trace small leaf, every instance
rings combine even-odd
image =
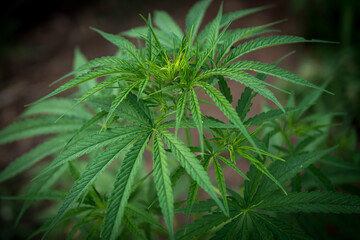
[[[269,171],[264,165],[264,164],[260,162],[260,161],[248,154],[244,152],[240,152],[241,155],[253,163],[258,169],[259,170],[263,173],[274,183],[286,194],[287,194],[285,190],[281,184]]]
[[[132,89],[138,85],[141,81],[141,80],[135,82],[129,86],[123,89],[119,94],[114,100],[112,103],[107,116],[104,122],[104,126],[107,128],[108,127],[107,125],[112,117],[113,117],[114,113],[115,110],[131,91]]]
[[[250,110],[252,106],[252,102],[251,102],[255,95],[256,94],[252,94],[252,89],[246,86],[240,97],[237,104],[236,111],[238,114],[241,120],[244,121],[246,118],[247,114]]]
[[[175,135],[177,135],[178,129],[180,126],[181,121],[183,116],[186,103],[186,99],[187,97],[188,91],[183,91],[183,92],[179,98],[176,107],[176,122],[175,131]]]
[[[206,92],[212,99],[215,103],[229,120],[236,126],[251,144],[255,147],[256,147],[256,145],[253,139],[252,139],[244,125],[234,109],[231,105],[226,99],[217,89],[210,85],[204,82],[200,82],[197,84],[204,88]]]
[[[193,153],[175,136],[171,133],[165,130],[161,130],[159,133],[163,139],[182,166],[186,171],[199,185],[201,187],[215,200],[222,211],[226,214],[226,210],[225,210],[223,205],[216,195],[208,175]]]
[[[231,161],[219,155],[217,155],[217,159],[218,158],[222,161],[227,165],[233,169],[235,171],[241,176],[245,179],[248,180],[250,179]]]
[[[218,81],[219,87],[219,89],[221,92],[226,98],[231,104],[232,102],[232,98],[233,100],[231,93],[230,88],[229,88],[227,83],[224,79],[224,77],[220,76],[219,79],[219,83]]]
[[[101,83],[97,83],[96,86],[93,87],[83,94],[80,99],[78,99],[75,105],[77,105],[84,101],[91,96],[103,89],[119,81],[124,80],[128,80],[132,79],[133,76],[131,75],[120,75],[122,76],[117,76],[108,78],[102,82]]]

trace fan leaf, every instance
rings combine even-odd
[[[142,159],[142,156],[149,139],[150,135],[144,135],[136,141],[124,158],[118,174],[114,183],[114,187],[109,198],[108,206],[106,211],[103,228],[101,236],[103,239],[107,239],[112,240],[117,238],[118,232],[131,191],[134,180]]]

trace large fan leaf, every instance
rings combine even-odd
[[[117,76],[108,78],[102,82],[91,88],[86,92],[84,94],[81,98],[77,100],[76,105],[77,105],[84,101],[88,98],[96,93],[101,90],[117,82],[122,80],[133,79],[133,76],[131,75],[119,75],[121,76]]]
[[[116,239],[124,212],[129,199],[133,183],[137,172],[141,162],[143,153],[148,142],[150,135],[145,135],[137,140],[129,151],[124,158],[118,174],[114,183],[114,187],[111,193],[108,204],[104,221],[104,224],[102,232],[102,238],[111,240]]]
[[[93,115],[82,106],[77,106],[76,108],[72,109],[73,105],[74,105],[74,101],[69,99],[63,98],[54,98],[29,107],[21,116],[21,117],[25,117],[34,115],[43,114],[56,115],[60,116],[64,114],[65,116],[81,118],[82,119],[88,119]],[[69,110],[73,110],[74,111],[69,111]]]
[[[103,31],[93,28],[93,30],[97,32],[101,35],[106,39],[112,43],[120,48],[120,50],[124,51],[129,57],[135,61],[140,65],[143,65],[141,57],[135,46],[130,42],[124,38],[117,35],[115,35],[103,32]]]
[[[164,147],[160,137],[156,134],[154,137],[154,150],[153,154],[154,162],[154,167],[153,165],[154,170],[153,174],[158,197],[159,198],[159,202],[163,215],[168,226],[170,238],[174,239],[173,232],[173,222],[174,210],[172,185],[166,157]]]
[[[103,152],[93,161],[89,165],[74,184],[67,195],[62,205],[54,219],[52,221],[43,237],[56,225],[63,216],[70,208],[75,201],[84,193],[88,190],[99,174],[101,174],[111,162],[117,158],[123,149],[133,142],[139,135],[134,134],[123,138],[115,144],[111,145],[107,150]]]
[[[237,238],[237,236],[236,236],[241,225],[239,222],[240,222],[243,217],[243,215],[240,216],[235,218],[234,218],[229,222],[227,223],[222,227],[218,230],[216,231],[214,235],[210,240],[220,240],[243,239],[241,238]]]
[[[73,68],[74,70],[87,63],[88,62],[84,54],[81,52],[79,48],[76,48],[74,53]],[[80,93],[83,93],[87,91],[92,87],[96,85],[96,81],[95,78],[84,83],[79,86]],[[76,75],[80,75],[81,73],[81,71],[80,71],[76,73]],[[83,72],[90,70],[88,69]]]
[[[267,215],[255,213],[256,212],[252,212],[249,215],[253,222],[256,227],[256,230],[260,232],[259,236],[265,236],[265,239],[272,239],[277,238],[275,239],[294,240],[306,240],[310,239],[302,230],[294,228],[293,226],[278,219]],[[269,235],[271,231],[272,235]]]
[[[1,196],[0,199],[15,200],[59,200],[63,200],[65,197],[67,193],[67,191],[61,190],[52,190],[48,191],[45,191],[41,192],[31,193],[15,196]]]
[[[250,14],[252,14],[269,8],[273,6],[272,5],[268,5],[266,6],[258,7],[249,9],[241,10],[224,14],[222,17],[221,22],[221,26],[225,26],[228,22],[233,21],[246,16]]]
[[[96,58],[82,65],[78,66],[71,72],[58,79],[51,84],[52,85],[72,75],[80,76],[88,70],[89,71],[94,68],[105,67],[117,66],[122,67],[124,72],[128,72],[130,74],[141,74],[141,71],[139,71],[138,67],[127,60],[118,57],[112,56],[103,56],[105,57]],[[93,84],[90,85],[93,86]]]
[[[192,31],[192,35],[196,35],[197,32],[200,26],[202,20],[204,16],[205,12],[207,8],[211,2],[211,0],[202,0],[198,2],[191,8],[186,17],[186,33],[189,33],[191,28],[193,29]]]
[[[210,24],[207,32],[206,33],[206,37],[205,49],[210,50],[214,49],[214,48],[218,41],[218,37],[220,28],[220,24],[222,16],[222,4],[221,6],[216,17]]]
[[[283,22],[281,21],[276,21],[271,23],[255,27],[244,28],[240,29],[233,30],[224,35],[223,42],[219,50],[216,60],[216,62],[217,66],[220,62],[230,50],[236,42],[240,41],[240,40],[258,35],[263,33],[265,29],[269,27],[277,24]],[[234,60],[238,57],[234,54],[237,49],[237,48],[231,52],[226,58],[221,65],[225,65]]]
[[[250,70],[269,75],[300,85],[309,87],[321,90],[327,92],[329,92],[317,86],[310,83],[298,76],[285,70],[275,66],[276,65],[271,65],[263,63],[250,61],[239,61],[228,66],[227,69],[235,71],[244,70]]]
[[[247,73],[243,72],[239,72],[229,77],[232,79],[250,88],[254,91],[275,103],[278,106],[284,111],[285,111],[282,105],[281,104],[272,92],[264,86],[264,82],[253,76]]]
[[[316,151],[309,153],[300,154],[294,157],[287,159],[286,162],[282,162],[278,161],[273,163],[269,168],[269,172],[281,183],[283,183],[287,181],[293,177],[298,173],[324,156],[328,153],[334,150],[336,148],[332,148],[322,151]],[[262,179],[262,181],[258,187],[257,192],[254,198],[255,199],[259,200],[259,198],[265,197],[277,189],[273,182],[268,179]]]
[[[135,125],[131,126],[119,127],[108,129],[104,132],[99,133],[85,138],[74,144],[64,151],[38,176],[40,176],[57,167],[65,163],[75,159],[95,149],[101,148],[118,141],[130,135],[139,134],[147,130],[143,128]]]
[[[253,126],[259,126],[264,123],[281,117],[293,112],[296,112],[303,109],[303,107],[290,107],[283,109],[286,111],[283,111],[279,109],[272,109],[266,112],[261,113],[254,116],[245,121],[245,124],[250,124]]]
[[[122,35],[133,38],[137,38],[142,39],[146,38],[149,28],[145,26],[143,27],[137,27],[127,31],[121,33]],[[173,47],[173,43],[172,40],[167,33],[154,28],[153,27],[153,31],[157,37],[159,41],[163,46],[168,47]],[[154,48],[152,48],[152,55],[154,52]]]
[[[167,12],[163,11],[155,11],[154,18],[154,23],[162,30],[167,33],[171,36],[174,34],[180,39],[184,38],[183,37],[183,33],[179,26],[178,25]]]
[[[236,128],[235,126],[231,124],[227,124],[220,121],[216,121],[211,119],[212,118],[203,118],[203,127],[209,129],[214,128],[227,129],[232,128]],[[192,119],[183,119],[179,127],[184,128],[196,128],[196,125]],[[176,124],[175,120],[171,120],[161,124],[159,127],[164,129],[171,128],[175,128]]]
[[[176,235],[176,239],[181,240],[193,239],[197,237],[201,236],[207,233],[213,229],[214,228],[222,224],[228,220],[229,218],[220,213],[216,212],[218,213],[209,214],[204,216],[203,217],[196,220],[191,224],[177,232]]]
[[[47,191],[51,186],[53,186],[56,181],[60,178],[67,168],[67,166],[66,165],[55,169],[48,174],[41,177],[32,182],[29,189],[28,194],[34,194]],[[21,218],[29,207],[34,203],[34,200],[25,200],[25,201],[17,217],[15,225],[17,225],[19,222]]]
[[[111,74],[130,73],[127,68],[125,68],[121,65],[105,67],[98,68],[88,72],[86,72],[72,79],[52,92],[31,104],[32,105],[39,103],[46,99],[56,95],[60,93],[78,85],[91,79],[97,78],[103,76],[109,75]]]
[[[311,40],[306,40],[305,38],[296,36],[289,36],[283,35],[281,36],[275,36],[263,37],[252,40],[244,43],[237,46],[235,50],[231,53],[231,57],[236,56],[235,58],[237,58],[241,56],[250,52],[264,48],[265,48],[278,45],[294,43],[307,42],[311,42]]]
[[[13,162],[8,165],[0,174],[0,182],[4,181],[14,176],[27,169],[42,159],[61,150],[65,145],[65,144],[69,139],[71,135],[67,134],[63,135],[60,135],[49,140],[47,140],[43,143],[37,146],[17,159]]]
[[[268,211],[289,212],[307,212],[330,213],[348,213],[346,214],[355,213],[360,213],[360,197],[354,195],[344,194],[336,192],[322,192],[315,191],[311,192],[302,192],[292,193],[286,196],[276,194],[262,202],[254,208]]]
[[[188,189],[188,192],[186,202],[186,207],[185,211],[186,217],[186,224],[188,224],[189,216],[192,211],[192,209],[197,199],[199,186],[195,180],[192,180]],[[206,157],[202,160],[201,165],[204,167],[205,171],[208,169],[210,162],[211,157]]]
[[[307,40],[304,38],[296,36],[288,36],[285,35],[281,36],[275,36],[263,37],[252,40],[239,45],[231,52],[224,62],[226,64],[240,57],[241,56],[250,52],[269,47],[279,45],[296,43],[307,42],[322,42],[324,41],[312,40]]]
[[[47,134],[62,133],[70,132],[75,131],[81,127],[83,121],[79,119],[75,118],[64,117],[59,120],[57,116],[45,116],[41,117],[33,118],[20,121],[16,122],[11,125],[0,131],[0,144],[3,144],[26,138]]]

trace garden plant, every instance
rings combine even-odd
[[[201,0],[193,6],[186,15],[184,32],[165,11],[156,11],[153,16],[142,17],[146,25],[116,35],[92,29],[119,48],[117,54],[87,61],[80,51],[76,51],[73,71],[54,83],[61,85],[44,97],[30,104],[17,121],[0,132],[0,144],[40,135],[52,135],[48,139],[18,158],[0,173],[0,181],[4,182],[33,166],[42,168],[29,183],[27,193],[19,196],[1,196],[8,199],[25,200],[19,212],[18,222],[35,201],[50,199],[58,203],[57,213],[28,238],[39,236],[51,239],[53,229],[61,227],[69,239],[296,239],[327,238],[332,226],[338,226],[340,234],[346,234],[338,224],[340,217],[349,216],[359,222],[355,213],[360,213],[360,198],[333,183],[333,175],[324,174],[323,168],[359,172],[360,166],[333,156],[337,146],[328,146],[325,140],[332,122],[317,115],[310,115],[306,113],[322,94],[330,94],[325,85],[317,86],[276,65],[286,59],[287,55],[272,63],[243,60],[247,53],[278,45],[298,43],[332,44],[322,40],[309,40],[296,36],[279,35],[273,27],[284,21],[278,21],[248,28],[231,29],[231,23],[247,15],[265,10],[267,6],[227,13],[223,13],[221,5],[215,18],[201,29],[201,23],[210,0]],[[307,94],[299,101],[287,90],[268,82],[267,75],[290,83],[291,88],[304,87]],[[248,115],[255,95],[260,95],[272,102],[276,108],[264,107],[264,111],[252,117]],[[241,176],[245,181],[229,189],[226,182],[232,181],[223,172],[228,169]],[[227,82],[232,81],[245,87],[238,101],[235,101]],[[201,109],[206,105],[221,111],[227,121],[221,121],[218,117],[205,114]],[[287,93],[288,101],[282,105],[271,89]],[[71,178],[72,183],[69,190],[59,189],[65,178]],[[48,156],[53,156],[51,163],[43,167],[38,162]],[[74,91],[66,97],[55,96],[74,87]],[[135,44],[124,37],[135,38],[139,41]]]

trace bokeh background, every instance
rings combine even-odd
[[[184,29],[184,20],[188,10],[197,1],[147,0],[65,0],[61,1],[29,0],[13,0],[2,3],[0,19],[0,130],[11,123],[24,111],[24,105],[32,102],[50,92],[53,88],[47,87],[50,83],[72,70],[72,62],[75,48],[79,48],[88,59],[115,54],[116,48],[90,29],[90,26],[112,33],[118,33],[144,24],[139,14],[147,15],[155,10],[166,10]],[[358,13],[360,9],[360,0],[261,0],[257,1],[235,0],[224,0],[224,12],[274,4],[273,8],[251,15],[232,23],[231,28],[256,26],[286,18],[286,22],[276,26],[283,34],[303,36],[309,39],[319,39],[337,42],[339,44],[302,44],[273,47],[247,56],[249,60],[258,60],[270,63],[293,50],[298,51],[278,66],[291,71],[318,85],[329,80],[327,89],[335,93],[335,96],[324,95],[316,106],[319,111],[334,111],[346,113],[335,120],[342,124],[333,131],[333,141],[341,143],[344,151],[348,151],[347,137],[355,137],[354,157],[358,159],[360,124],[360,17]],[[42,206],[29,211],[15,232],[12,225],[22,202],[0,200],[0,239],[22,239],[41,224],[35,218]],[[14,159],[29,150],[44,139],[40,137],[0,146],[0,170],[5,168]],[[18,195],[22,185],[29,181],[30,171],[0,184],[1,195]],[[203,23],[209,22],[216,14],[221,1],[213,1],[208,10]],[[259,97],[254,104],[254,110],[251,114],[259,112],[265,100]],[[241,95],[242,87],[231,85],[235,100]],[[299,98],[307,92],[301,89],[296,91]]]

